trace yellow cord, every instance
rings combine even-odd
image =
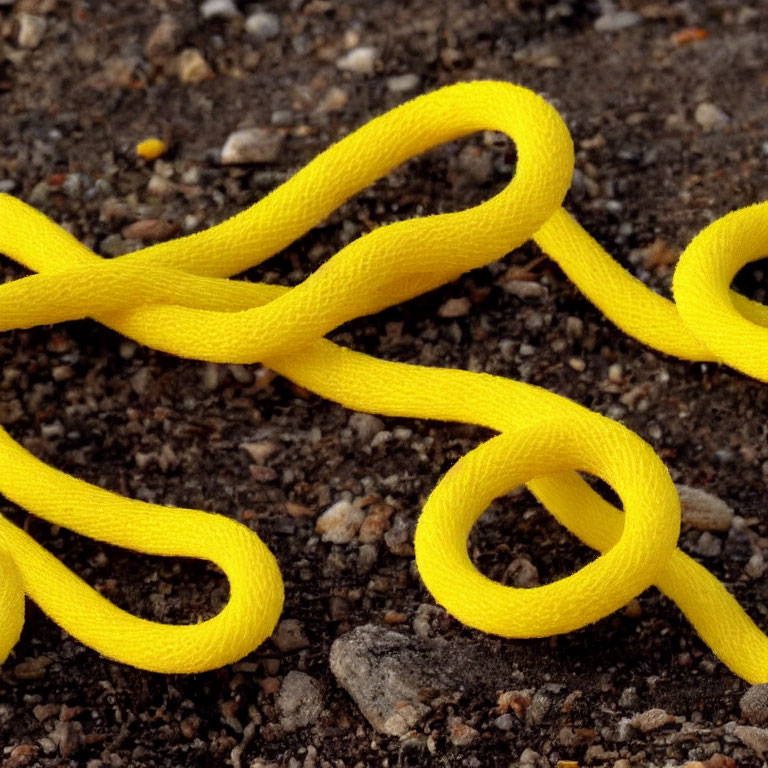
[[[455,279],[464,271],[486,264],[533,238],[621,329],[659,350],[691,360],[718,360],[767,382],[768,309],[729,292],[730,281],[741,265],[768,252],[768,209],[765,203],[730,214],[703,231],[683,254],[674,281],[675,304],[657,295],[625,271],[560,207],[573,173],[573,150],[568,130],[554,109],[533,92],[507,83],[479,82],[451,86],[418,98],[374,120],[322,153],[290,180],[248,210],[204,232],[104,261],[43,215],[8,195],[0,195],[0,251],[37,273],[0,286],[0,331],[90,317],[137,341],[175,355],[219,362],[262,363],[317,394],[355,410],[480,424],[501,433],[460,460],[437,485],[424,508],[416,532],[416,562],[426,586],[446,609],[468,625],[504,636],[530,637],[570,631],[607,615],[654,583],[676,602],[723,663],[750,682],[768,682],[768,639],[710,572],[675,548],[680,526],[679,500],[665,467],[645,442],[622,426],[548,391],[500,377],[380,361],[331,343],[322,336],[349,319],[374,312]],[[162,672],[195,672],[226,664],[250,652],[270,634],[282,608],[282,584],[274,558],[251,530],[219,516],[132,501],[81,482],[42,464],[0,429],[0,492],[15,503],[51,522],[114,544],[153,554],[198,557],[217,563],[230,580],[231,598],[220,615],[194,626],[162,625],[136,618],[110,604],[18,528],[0,515],[0,661],[10,652],[22,629],[24,593],[68,632],[111,659]],[[473,209],[382,226],[347,246],[294,289],[224,279],[266,260],[315,225],[345,200],[416,153],[479,130],[502,131],[517,144],[517,174],[501,193]],[[507,588],[480,575],[468,558],[465,538],[489,501],[523,482],[567,528],[603,554],[580,571],[552,584],[531,589]],[[607,481],[623,499],[623,512],[601,499],[576,472],[587,471]]]

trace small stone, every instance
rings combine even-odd
[[[245,29],[248,34],[262,41],[276,38],[279,34],[280,30],[280,20],[278,16],[273,13],[262,11],[258,11],[249,15],[245,23]]]
[[[254,462],[259,465],[263,465],[267,459],[279,449],[279,446],[270,441],[261,441],[257,442],[245,442],[240,444],[240,448],[247,452]]]
[[[297,671],[291,671],[284,678],[277,697],[277,707],[281,716],[280,723],[286,733],[314,724],[323,710],[323,700],[320,685],[314,678],[307,674]]]
[[[299,620],[293,619],[285,619],[279,622],[272,636],[272,640],[280,651],[284,653],[289,653],[309,647],[309,641],[304,631],[303,625]]]
[[[155,173],[151,177],[146,187],[149,196],[159,198],[165,198],[171,196],[176,190],[176,185],[169,180]]]
[[[179,230],[178,224],[164,220],[156,219],[145,219],[133,223],[123,228],[122,232],[123,238],[138,240],[145,242],[154,242],[168,239]]]
[[[548,761],[544,760],[541,755],[530,748],[526,747],[520,755],[519,762],[520,766],[526,768],[537,768],[541,765],[549,765]]]
[[[191,715],[180,722],[180,730],[185,739],[191,740],[194,739],[197,735],[198,730],[201,724],[201,721],[199,717],[195,715]]]
[[[493,721],[495,726],[499,729],[504,731],[508,731],[512,729],[514,725],[515,721],[512,715],[507,713],[498,717]]]
[[[751,749],[762,759],[768,751],[768,730],[753,726],[736,726],[733,730],[733,734],[744,744]]]
[[[354,48],[338,59],[335,63],[340,70],[366,75],[370,75],[374,73],[375,64],[378,53],[377,49],[373,47],[366,46]]]
[[[33,49],[38,47],[42,41],[47,27],[47,23],[44,17],[22,12],[18,14],[18,24],[17,43],[21,48]]]
[[[34,745],[24,744],[16,746],[12,749],[9,756],[2,763],[3,768],[26,768],[34,762],[38,754],[38,747]]]
[[[640,700],[635,687],[627,687],[622,692],[618,701],[619,706],[626,709],[636,710],[639,706]]]
[[[722,541],[706,530],[700,536],[694,547],[696,553],[704,557],[716,557],[720,555],[722,551]]]
[[[314,517],[315,513],[314,509],[307,507],[303,505],[291,502],[286,502],[285,507],[286,507],[286,511],[291,517],[298,518],[305,518]]]
[[[29,658],[15,666],[14,671],[15,677],[19,680],[37,680],[44,677],[46,668],[53,663],[51,659],[45,656],[38,656],[40,657]]]
[[[384,422],[379,418],[371,414],[363,413],[353,413],[350,417],[349,422],[349,426],[355,431],[360,442],[366,445],[370,443],[374,436],[385,428]]]
[[[394,76],[387,79],[387,86],[390,91],[394,93],[402,93],[416,89],[420,83],[420,76],[414,73],[409,73],[401,75]]]
[[[479,737],[479,732],[460,720],[455,720],[449,726],[449,739],[454,746],[461,747],[470,746],[476,742]]]
[[[700,489],[681,484],[676,485],[681,505],[681,516],[683,525],[703,531],[725,532],[730,529],[734,515],[733,510],[723,501],[712,494]]]
[[[58,721],[50,735],[51,738],[58,747],[61,757],[66,759],[70,757],[77,751],[81,744],[83,733],[83,728],[81,723],[77,721],[64,722]]]
[[[566,320],[566,326],[565,328],[567,337],[572,340],[577,340],[581,338],[584,332],[584,323],[581,318],[574,316],[568,316]]]
[[[658,729],[675,721],[675,717],[662,709],[658,708],[652,708],[636,715],[629,721],[631,726],[640,730],[644,733],[647,733]]]
[[[187,84],[198,84],[213,77],[213,72],[210,66],[200,51],[195,48],[187,48],[180,53],[178,59],[178,75],[181,82]]]
[[[545,692],[540,690],[535,693],[532,699],[531,703],[526,712],[526,723],[536,726],[541,725],[544,721],[552,705],[552,700]]]
[[[742,716],[753,725],[763,725],[768,723],[768,684],[757,684],[751,686],[741,698],[739,703]]]
[[[702,102],[696,108],[694,114],[694,119],[701,127],[706,132],[710,132],[723,129],[730,121],[730,117],[722,110],[714,104],[710,102]]]
[[[321,114],[333,113],[342,111],[347,107],[349,100],[349,96],[346,90],[338,86],[332,86],[323,97],[318,104],[315,111]]]
[[[343,544],[351,542],[359,531],[365,517],[365,512],[344,499],[329,507],[317,520],[315,528],[317,533],[321,534],[323,540],[338,544]]]
[[[236,131],[229,135],[221,151],[221,164],[229,165],[272,162],[278,158],[283,144],[283,136],[276,131],[263,128],[249,128]]]
[[[752,555],[745,566],[745,571],[746,575],[753,579],[758,579],[762,577],[768,568],[762,553],[759,552]]]
[[[280,682],[278,678],[274,677],[267,677],[259,681],[259,684],[263,692],[268,695],[274,695],[280,690]]]
[[[448,299],[438,310],[438,316],[445,318],[453,318],[464,317],[469,313],[471,306],[470,298],[464,297]]]
[[[152,59],[173,54],[181,44],[183,39],[183,30],[181,25],[172,14],[163,14],[145,42],[144,52],[148,59]]]
[[[501,714],[505,714],[512,710],[519,719],[523,718],[532,701],[532,694],[535,692],[531,689],[525,689],[521,690],[511,690],[500,693],[497,699],[497,711]]]
[[[369,573],[377,562],[379,553],[377,547],[372,543],[365,543],[360,546],[358,553],[356,570],[359,575],[365,575]]]
[[[233,0],[205,0],[200,7],[200,13],[205,20],[217,18],[228,19],[233,19],[238,18],[241,14]]]
[[[83,195],[93,184],[91,177],[86,174],[74,172],[67,174],[60,187],[61,191],[69,197],[73,199],[81,199]]]
[[[151,380],[151,373],[149,367],[145,366],[140,368],[129,378],[129,382],[133,390],[137,395],[142,396],[147,394]]]
[[[330,668],[340,685],[351,695],[366,718],[377,731],[388,735],[401,736],[414,727],[430,709],[421,700],[421,691],[432,687],[435,681],[431,670],[424,668],[414,650],[412,641],[402,635],[370,625],[358,628],[336,640],[331,647]]]
[[[49,704],[45,705],[41,704],[35,706],[33,709],[33,714],[39,722],[43,722],[46,720],[59,714],[61,707],[57,704]]]
[[[51,373],[53,380],[59,382],[71,379],[74,375],[74,371],[72,367],[68,365],[59,365],[52,368]]]
[[[119,256],[134,251],[142,245],[137,241],[127,240],[116,234],[112,234],[103,239],[100,245],[100,252],[108,256]]]
[[[412,557],[414,553],[412,525],[405,515],[399,514],[395,517],[394,522],[390,529],[384,533],[384,540],[388,550],[394,555],[404,557]]]
[[[614,32],[629,28],[637,25],[643,21],[643,17],[639,14],[631,11],[619,10],[615,10],[604,13],[594,21],[594,29],[599,32]]]
[[[516,587],[525,588],[536,586],[539,584],[539,573],[536,567],[527,556],[517,556],[504,571],[503,583]]]
[[[506,292],[521,299],[541,299],[546,297],[547,293],[546,287],[537,282],[524,280],[508,280],[503,283],[502,286]]]

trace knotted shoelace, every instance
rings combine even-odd
[[[654,293],[615,262],[561,206],[574,170],[570,133],[555,110],[532,91],[502,82],[476,82],[450,86],[409,102],[368,123],[320,155],[253,207],[209,230],[104,261],[46,217],[11,196],[0,195],[0,251],[36,273],[0,286],[0,331],[90,317],[136,341],[174,355],[221,363],[260,363],[321,396],[358,411],[478,424],[500,433],[459,460],[437,484],[419,519],[415,537],[416,563],[427,588],[447,611],[471,627],[508,637],[538,637],[571,631],[610,614],[653,584],[677,603],[707,644],[733,672],[753,683],[768,681],[768,639],[714,576],[676,547],[680,526],[680,502],[666,468],[648,445],[625,427],[544,389],[492,375],[382,361],[332,343],[323,336],[350,319],[372,313],[449,282],[533,239],[619,328],[657,350],[690,360],[722,362],[762,381],[768,381],[768,309],[728,290],[741,266],[768,253],[768,203],[725,215],[697,236],[682,255],[674,276],[674,303]],[[77,480],[40,462],[0,428],[0,492],[11,501],[51,523],[123,547],[156,555],[204,558],[220,566],[230,582],[230,600],[218,615],[197,625],[165,625],[138,618],[110,603],[10,521],[0,516],[0,660],[5,659],[21,634],[25,593],[68,633],[111,659],[159,672],[197,672],[230,663],[252,651],[270,635],[282,608],[283,586],[275,558],[251,529],[221,516],[133,501]],[[482,130],[502,131],[515,142],[518,158],[514,179],[495,197],[469,210],[388,224],[354,240],[295,288],[227,280],[285,248],[357,192],[409,158],[434,146]],[[562,524],[602,555],[577,572],[549,585],[523,589],[502,586],[479,573],[468,557],[466,542],[470,529],[492,499],[524,483]],[[602,499],[577,472],[602,477],[621,497],[623,511]]]

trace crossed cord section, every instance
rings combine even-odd
[[[730,213],[701,232],[682,255],[674,277],[674,303],[652,292],[615,262],[561,206],[573,171],[573,147],[566,124],[545,100],[525,88],[502,82],[474,82],[450,86],[413,100],[368,123],[320,155],[259,203],[216,227],[107,261],[96,255],[49,219],[9,195],[0,195],[0,251],[36,273],[0,286],[0,331],[89,317],[139,342],[174,355],[222,363],[261,363],[321,396],[360,411],[479,424],[500,433],[459,460],[438,483],[422,511],[415,534],[416,566],[433,597],[464,624],[506,637],[538,637],[571,631],[608,615],[653,584],[677,603],[708,645],[732,671],[752,683],[768,681],[768,639],[715,577],[676,547],[680,526],[679,500],[666,468],[648,445],[625,427],[541,388],[497,376],[383,361],[333,344],[323,336],[341,324],[428,291],[533,239],[619,328],[660,351],[686,359],[724,363],[762,381],[768,381],[768,309],[728,290],[739,267],[768,253],[768,203]],[[196,557],[216,562],[230,581],[230,600],[218,615],[197,625],[164,625],[138,618],[111,604],[10,521],[0,515],[0,661],[10,653],[22,630],[25,593],[70,634],[111,659],[158,672],[198,672],[227,664],[249,653],[270,635],[282,609],[283,587],[275,558],[251,529],[219,515],[136,502],[85,483],[41,463],[0,428],[0,494],[33,514],[88,536],[150,554]],[[417,153],[479,130],[502,131],[515,142],[518,158],[515,176],[500,193],[473,209],[384,225],[346,246],[294,289],[226,279],[266,260],[315,225],[348,198]],[[468,532],[492,499],[524,483],[563,525],[602,554],[582,569],[557,582],[525,590],[500,585],[476,571],[465,547]],[[601,498],[578,474],[581,470],[603,478],[621,497],[622,511]]]

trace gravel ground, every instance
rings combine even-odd
[[[444,470],[488,435],[481,428],[352,414],[254,366],[216,366],[176,359],[136,345],[89,320],[1,335],[0,422],[36,456],[71,474],[134,498],[211,510],[238,519],[256,530],[280,560],[287,590],[283,619],[272,639],[238,664],[203,675],[163,677],[107,661],[66,635],[31,604],[22,640],[0,672],[0,760],[3,766],[410,766],[759,766],[768,752],[768,697],[732,675],[708,651],[674,605],[651,589],[615,616],[563,637],[522,642],[503,640],[465,629],[433,605],[413,565],[411,537],[420,507]],[[621,262],[655,289],[668,294],[674,258],[700,228],[733,208],[761,200],[768,166],[768,10],[761,2],[549,2],[448,0],[239,4],[154,0],[138,15],[135,3],[39,0],[0,1],[0,187],[46,212],[93,249],[107,257],[220,221],[257,200],[321,150],[370,118],[420,92],[456,81],[491,77],[521,83],[545,95],[561,111],[575,137],[577,171],[566,206]],[[677,482],[714,494],[734,511],[721,531],[685,528],[680,545],[720,577],[759,623],[768,623],[764,573],[768,556],[766,387],[724,368],[681,362],[647,349],[615,329],[533,245],[439,290],[337,330],[332,339],[383,358],[491,372],[544,386],[624,423],[655,447]],[[352,200],[250,278],[293,285],[345,244],[378,223],[468,207],[503,187],[514,170],[514,147],[490,133],[441,147],[411,161]],[[154,620],[189,622],[211,615],[227,600],[227,581],[210,565],[133,555],[53,528],[0,499],[0,509],[122,608]],[[470,552],[486,575],[528,586],[562,577],[594,557],[523,493],[497,500],[472,533]],[[738,278],[742,291],[765,301],[765,264],[757,263]],[[156,161],[139,160],[133,147],[148,136],[161,136],[170,148]],[[329,507],[351,527],[346,543],[328,541]],[[20,277],[24,270],[2,258],[3,279]],[[249,141],[227,139],[247,128]]]

